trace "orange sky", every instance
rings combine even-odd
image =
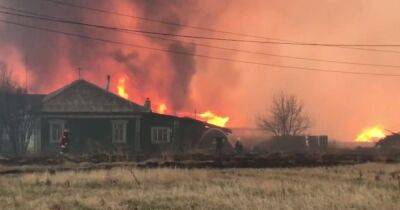
[[[399,78],[391,78],[357,75],[351,75],[293,70],[196,58],[195,63],[196,71],[190,83],[189,94],[184,110],[188,112],[210,110],[221,115],[230,116],[229,125],[235,127],[241,126],[250,127],[254,126],[254,119],[257,114],[265,111],[268,107],[273,94],[282,91],[296,95],[303,100],[307,111],[314,121],[314,127],[310,132],[317,134],[326,134],[335,139],[352,141],[362,129],[379,124],[391,130],[400,130],[400,124],[397,117],[400,113],[400,97],[396,97],[400,88]],[[308,42],[343,43],[395,43],[400,43],[400,28],[396,25],[400,19],[400,1],[394,0],[379,1],[373,0],[356,0],[350,1],[328,0],[300,0],[290,1],[272,0],[220,0],[202,0],[179,7],[180,11],[171,11],[183,16],[182,23],[224,30],[290,40]],[[200,41],[205,44],[294,56],[369,63],[400,65],[397,58],[400,54],[375,52],[326,47],[314,47],[256,44],[228,43],[213,41]],[[92,71],[87,70],[84,77],[103,86],[105,76],[111,71],[114,77],[124,76],[127,67],[111,59],[92,59],[90,63],[85,60],[74,60],[61,56],[56,65],[58,70],[52,73],[55,82],[49,81],[47,87],[39,83],[41,75],[32,73],[32,83],[40,85],[35,90],[39,92],[70,81],[76,78],[75,74],[63,74],[79,65]],[[268,63],[348,71],[359,71],[400,74],[399,69],[314,62],[230,52],[197,46],[195,52],[199,54]],[[170,80],[164,80],[170,73],[171,64],[163,53],[157,53],[125,47],[93,44],[100,48],[103,56],[117,48],[126,54],[134,52],[139,53],[139,60],[144,63],[151,75],[151,80],[147,80],[150,84],[171,86]],[[22,64],[23,60],[21,53],[11,44],[0,49],[1,59],[14,69],[30,69]],[[155,101],[163,101],[167,92],[156,90],[149,91],[140,89],[135,77],[131,75],[129,93],[141,103],[146,96],[151,95]],[[98,5],[126,13],[134,13],[140,10],[124,1],[106,3]],[[138,26],[138,22],[124,18],[107,18],[106,24],[134,27]],[[121,34],[115,37],[134,43],[161,46],[144,39]],[[178,33],[239,38],[243,37],[230,36],[188,29],[183,29]],[[67,38],[61,37],[57,47],[64,51],[71,46],[66,43]],[[83,19],[89,21],[96,22],[98,17],[85,15]],[[158,29],[150,25],[149,29]],[[96,36],[102,32],[93,32]],[[42,7],[35,7],[39,12]]]
[[[272,95],[280,90],[296,95],[303,100],[308,111],[314,122],[314,128],[312,132],[319,134],[327,134],[333,138],[343,140],[352,140],[363,128],[379,124],[389,129],[399,130],[400,99],[397,95],[400,87],[399,78],[389,78],[328,73],[308,72],[288,70],[271,67],[263,67],[244,64],[230,64],[226,66],[218,62],[205,61],[198,64],[210,69],[204,77],[212,75],[212,71],[220,71],[240,77],[237,82],[228,77],[228,81],[221,81],[221,83],[234,83],[232,87],[224,92],[228,98],[221,102],[239,110],[247,122],[252,122],[256,113],[263,112],[269,104]],[[270,1],[231,1],[219,18],[214,27],[234,31],[284,39],[308,42],[345,43],[399,43],[400,28],[395,26],[400,19],[396,8],[400,7],[400,2],[395,0],[385,1],[329,1],[312,0],[302,1]],[[399,54],[383,53],[323,47],[294,47],[270,45],[262,46],[258,45],[240,44],[237,48],[303,57],[308,57],[370,63],[400,65],[398,58]],[[349,71],[358,71],[381,72],[398,74],[400,69],[397,69],[302,61],[262,56],[235,54],[231,58],[251,60],[280,64]],[[210,86],[210,92],[204,91],[200,96],[204,97],[213,92],[214,86]]]

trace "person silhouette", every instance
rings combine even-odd
[[[66,129],[65,128],[61,136],[60,141],[60,154],[64,154],[64,153],[68,152],[69,138],[69,131]]]

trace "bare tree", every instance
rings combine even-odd
[[[6,136],[9,144],[11,145],[12,152],[16,155],[20,155],[25,153],[33,130],[33,124],[32,115],[31,115],[28,96],[25,90],[12,80],[11,73],[6,67],[5,65],[0,65],[0,129],[2,132],[1,136]]]
[[[272,105],[267,116],[259,116],[257,119],[257,123],[260,128],[267,132],[279,137],[292,136],[302,135],[305,131],[311,127],[311,121],[308,115],[304,114],[303,104],[293,95],[289,95],[282,93],[274,96],[272,101]]]

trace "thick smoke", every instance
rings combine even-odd
[[[173,100],[173,105],[176,110],[182,109],[184,105],[188,102],[189,90],[190,85],[193,77],[196,73],[195,64],[193,57],[189,57],[184,55],[175,55],[170,57],[173,64],[174,76],[172,80],[171,79],[173,91],[171,91],[169,95]],[[195,50],[194,45],[185,46],[183,43],[175,42],[168,47],[172,51],[176,51],[190,53],[194,54]]]
[[[60,84],[60,77],[66,79],[66,75],[75,75],[75,70],[79,67],[88,67],[90,70],[90,63],[94,63],[104,52],[105,49],[96,43],[80,39],[71,39],[57,34],[24,28],[13,25],[3,24],[1,28],[1,34],[2,36],[1,43],[16,50],[19,54],[26,69],[28,70],[31,77],[30,86],[32,91],[42,91]],[[81,21],[85,19],[85,12],[81,10],[73,10],[39,1],[20,1],[8,0],[4,5],[24,10],[52,16],[66,18]],[[85,35],[89,35],[93,34],[89,29],[70,25],[65,25],[38,21],[17,17],[4,15],[4,19],[15,22],[69,32],[79,33]]]
[[[137,86],[138,90],[141,91],[151,88],[148,82],[144,82],[147,81],[151,81],[151,76],[150,71],[146,66],[141,64],[143,63],[139,60],[139,54],[135,52],[125,53],[123,51],[119,50],[113,54],[113,59],[114,59],[118,62],[123,63],[129,70],[129,72],[133,78],[137,79],[140,81],[142,81],[140,85]]]
[[[315,123],[312,133],[328,135],[332,138],[351,140],[363,129],[378,124],[395,131],[400,130],[398,120],[400,101],[398,96],[399,84],[397,77],[380,77],[323,73],[237,63],[230,63],[208,59],[198,59],[194,62],[193,57],[147,50],[128,46],[118,46],[43,32],[0,23],[0,62],[6,63],[8,68],[16,71],[27,69],[30,73],[30,91],[35,92],[48,92],[76,79],[76,68],[82,67],[84,78],[103,86],[107,74],[111,74],[113,91],[120,76],[127,76],[129,98],[139,103],[149,96],[154,103],[166,103],[170,111],[182,109],[188,111],[196,109],[199,113],[210,109],[218,114],[230,116],[229,127],[253,127],[256,115],[268,109],[272,96],[281,91],[298,96],[304,103]],[[305,42],[371,44],[392,44],[398,42],[400,31],[393,26],[399,19],[400,0],[378,1],[374,0],[344,1],[297,0],[290,3],[280,0],[226,0],[198,0],[63,0],[66,2],[121,12],[149,18],[261,36]],[[220,50],[190,44],[190,40],[173,38],[169,41],[161,40],[156,37],[144,37],[137,34],[124,34],[96,29],[33,21],[4,15],[0,18],[61,30],[152,47],[247,61],[333,70],[399,74],[398,69],[372,66],[349,65],[291,59]],[[244,37],[213,33],[119,17],[59,6],[38,0],[3,0],[1,4],[40,13],[81,21],[169,33],[240,38]],[[398,53],[388,53],[337,48],[231,43],[202,40],[203,44],[283,55],[353,62],[398,65]],[[384,49],[398,51],[396,47]]]
[[[65,82],[66,76],[70,79],[76,77],[76,69],[83,68],[83,74],[98,81],[102,81],[105,75],[120,73],[128,76],[135,84],[128,88],[135,89],[135,95],[132,99],[142,100],[146,97],[152,97],[156,89],[160,90],[156,97],[165,101],[171,110],[178,111],[190,104],[190,86],[192,79],[196,72],[195,63],[192,56],[164,53],[152,51],[145,51],[139,48],[131,48],[124,46],[116,46],[83,39],[67,37],[60,35],[16,27],[17,26],[4,24],[0,27],[1,43],[17,51],[25,68],[29,70],[31,78],[30,87],[32,91],[44,91],[60,85],[61,77]],[[133,19],[121,18],[103,14],[98,14],[85,10],[74,8],[70,8],[46,2],[36,1],[7,0],[5,5],[33,12],[80,21],[109,25],[115,25],[125,27],[137,27],[144,30],[165,32],[175,34],[180,33],[182,27],[140,21]],[[192,1],[178,0],[165,1],[161,0],[104,1],[72,1],[65,0],[65,2],[73,3],[96,8],[110,8],[110,10],[118,10],[122,7],[147,18],[158,19],[176,23],[184,23],[188,20],[189,8],[194,5]],[[17,22],[90,36],[144,45],[150,45],[157,48],[188,53],[195,53],[195,48],[193,44],[184,43],[177,39],[170,41],[163,40],[152,37],[141,37],[136,34],[124,34],[85,27],[36,21],[22,18],[4,15],[3,18]],[[163,64],[153,64],[159,61]]]
[[[185,53],[186,55],[170,53],[168,59],[170,64],[170,68],[158,69],[159,70],[153,69],[153,71],[168,71],[167,83],[168,87],[164,87],[170,91],[167,91],[166,95],[170,100],[170,108],[175,111],[181,110],[190,103],[190,86],[192,79],[196,72],[194,57],[187,54],[195,54],[195,44],[188,44],[177,39],[171,39],[167,41],[154,36],[150,36],[146,38],[156,43],[164,49]],[[131,2],[136,6],[145,18],[162,20],[166,22],[185,24],[188,20],[191,8],[194,8],[194,2],[186,0],[172,0],[168,1],[158,0],[132,0]],[[149,80],[148,67],[144,66],[132,65],[132,63],[138,57],[131,53],[125,56],[121,56],[121,52],[117,51],[115,58],[119,61],[125,63],[138,81],[144,84],[149,84]],[[145,24],[145,22],[139,22],[139,27],[145,30],[152,31],[156,28],[163,33],[178,34],[182,28],[176,25],[162,25],[158,24],[155,28],[155,24]],[[152,88],[158,88],[159,82],[156,87]]]
[[[55,36],[36,31],[16,30],[14,26],[4,24],[1,29],[1,45],[16,48],[20,54],[26,67],[30,69],[31,73],[35,75],[52,75],[52,73],[58,65],[59,58],[63,57],[63,53],[58,49],[61,47],[61,42],[60,37]],[[33,2],[11,1],[6,1],[8,5],[15,7],[31,8],[34,4]],[[2,19],[14,20],[26,23],[33,23],[29,21],[23,21],[20,19],[6,16]],[[38,83],[33,85],[39,88],[40,84]]]

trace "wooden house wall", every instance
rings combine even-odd
[[[181,142],[183,147],[185,151],[189,151],[193,149],[198,145],[201,138],[206,129],[204,124],[195,122],[193,121],[186,120],[182,120],[181,123]]]
[[[141,146],[142,144],[141,151],[144,153],[160,153],[164,152],[185,153],[190,151],[198,146],[204,133],[208,128],[201,122],[189,119],[172,117],[154,114],[144,114],[141,119]],[[159,144],[152,142],[151,137],[151,127],[166,127],[171,129],[171,141],[163,144]],[[213,148],[213,144],[209,146]]]
[[[184,118],[180,118],[161,115],[155,114],[144,114],[141,119],[141,146],[142,144],[141,151],[145,153],[159,153],[166,152],[183,153],[187,152],[196,147],[200,140],[203,134],[207,129],[204,124],[198,121],[190,120]],[[151,131],[152,127],[166,127],[172,130],[171,137],[171,141],[167,143],[161,144],[152,142],[151,137]]]
[[[174,118],[166,117],[159,115],[147,114],[142,116],[141,121],[141,153],[162,153],[163,151],[168,152],[172,152],[178,150],[177,146],[180,138],[179,135],[179,128],[175,127],[174,129],[174,122],[179,122]],[[151,129],[154,127],[166,127],[172,130],[171,135],[170,142],[164,143],[156,143],[152,142],[151,135]]]
[[[69,138],[70,144],[69,149],[71,153],[85,153],[108,152],[133,152],[135,148],[135,138],[136,118],[81,118],[77,119],[65,118],[46,118],[42,120],[41,152],[50,153],[58,152],[60,148],[59,147],[58,142],[50,142],[50,120],[65,120],[66,126],[69,130]],[[126,143],[112,143],[112,120],[127,120],[126,139]]]
[[[107,116],[103,118],[95,117],[92,115],[85,117],[84,115],[77,118],[72,115],[65,114],[57,116],[57,114],[45,117],[41,116],[41,130],[40,151],[47,154],[59,152],[59,147],[58,142],[50,142],[50,122],[53,120],[65,120],[66,126],[69,130],[70,144],[69,148],[71,153],[85,153],[108,152],[123,152],[135,154],[159,154],[164,152],[179,153],[189,152],[197,146],[203,134],[208,128],[202,123],[197,121],[162,115],[149,113],[133,116],[126,115],[114,116]],[[127,120],[126,139],[126,143],[118,143],[112,142],[112,120]],[[152,127],[165,127],[171,130],[170,141],[165,143],[158,143],[152,142]]]

